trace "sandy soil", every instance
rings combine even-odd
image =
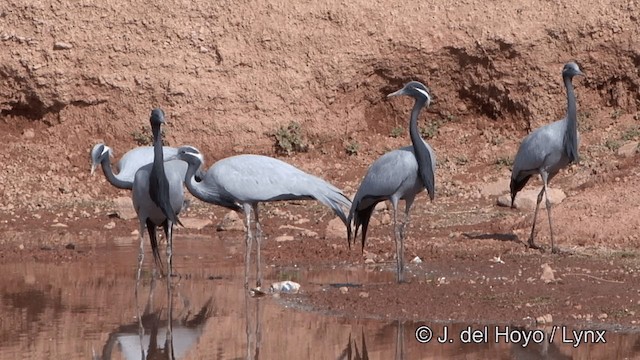
[[[196,145],[210,162],[236,153],[276,154],[274,135],[279,127],[297,121],[309,152],[278,156],[339,186],[352,196],[369,163],[387,150],[408,144],[407,123],[411,100],[384,98],[411,78],[425,82],[435,95],[434,103],[421,116],[422,127],[438,157],[436,200],[431,204],[424,194],[416,201],[406,247],[406,259],[421,257],[423,264],[409,266],[410,283],[393,284],[394,253],[388,210],[376,212],[366,250],[347,249],[345,238],[327,230],[330,212],[314,203],[265,205],[265,262],[285,266],[361,266],[390,273],[387,281],[341,291],[338,287],[311,288],[296,300],[323,310],[384,317],[464,321],[529,322],[550,313],[554,322],[638,326],[640,272],[638,231],[640,227],[639,155],[626,149],[640,139],[640,58],[638,4],[626,1],[594,4],[583,0],[536,3],[521,1],[482,2],[478,0],[388,5],[385,1],[332,2],[320,4],[293,4],[262,0],[247,2],[168,1],[151,5],[135,0],[119,5],[89,0],[78,4],[11,0],[0,4],[0,79],[1,148],[0,253],[3,261],[67,261],[91,256],[92,239],[78,240],[74,234],[96,230],[110,237],[129,233],[137,227],[135,221],[110,218],[113,197],[129,195],[110,186],[101,174],[89,178],[88,152],[94,143],[104,141],[120,154],[146,140],[149,109],[160,105],[168,115],[167,143]],[[588,77],[575,80],[578,103],[582,161],[556,176],[551,187],[564,189],[568,197],[554,209],[555,232],[564,255],[541,254],[524,248],[533,212],[497,207],[496,196],[507,191],[511,163],[521,138],[530,130],[562,117],[567,105],[559,72],[564,62],[576,59]],[[226,211],[194,201],[188,216],[221,221]],[[537,241],[548,246],[548,227],[544,216],[539,217]],[[242,237],[241,232],[215,232],[213,225],[196,232],[213,236]],[[546,284],[541,278],[543,263],[555,270],[555,281]],[[281,226],[303,219],[298,226],[314,232],[303,235]],[[12,236],[26,229],[47,234],[32,237]],[[278,242],[272,239],[284,234],[295,236],[293,241]],[[537,179],[527,189],[538,189]]]

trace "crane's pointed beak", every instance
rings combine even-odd
[[[92,164],[90,172],[91,176],[93,176],[95,172],[96,166],[95,164]]]
[[[176,155],[170,155],[172,156],[167,156],[169,157],[164,158],[164,162],[172,161],[173,160],[177,160],[178,158],[178,156]]]
[[[394,92],[387,95],[387,98],[397,96],[404,95],[405,93],[404,88],[403,88],[399,90]]]

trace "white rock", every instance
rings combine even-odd
[[[300,289],[300,284],[292,281],[283,281],[274,283],[271,285],[270,290],[273,293],[288,293],[293,294],[297,293]]]
[[[540,189],[527,189],[529,190],[524,190],[518,193],[514,202],[514,206],[518,209],[529,210],[535,209],[537,199]],[[548,188],[548,194],[545,194],[542,199],[541,208],[545,206],[546,199],[544,198],[548,195],[552,205],[560,204],[566,197],[566,195],[563,190],[559,189]],[[509,207],[511,206],[511,197],[509,193],[498,197],[498,205]]]
[[[277,236],[275,239],[276,242],[283,242],[292,241],[295,239],[294,236],[288,235],[279,235],[281,236]]]
[[[617,150],[617,154],[620,156],[627,157],[632,157],[638,153],[638,147],[640,143],[640,142],[634,141],[635,142],[630,142],[623,145]]]
[[[414,264],[419,264],[423,262],[422,259],[421,259],[417,256],[414,258],[413,258],[410,262]]]
[[[113,200],[115,209],[114,207],[113,213],[118,217],[124,220],[129,220],[137,218],[137,215],[133,206],[132,201],[130,197],[119,197]]]
[[[212,221],[208,219],[191,218],[183,217],[184,218],[180,218],[180,220],[183,225],[186,229],[189,229],[202,230],[203,228],[212,224]]]
[[[325,230],[325,238],[346,238],[347,233],[346,228],[344,224],[340,219],[336,217],[329,221]]]
[[[216,227],[217,231],[244,231],[245,229],[244,224],[237,212],[231,210],[226,214],[221,222]]]

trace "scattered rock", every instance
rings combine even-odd
[[[553,319],[551,314],[545,314],[545,315],[537,317],[536,319],[536,323],[539,324],[551,324],[553,323]]]
[[[369,293],[367,292],[361,292],[357,295],[361,298],[369,298]]]
[[[370,258],[366,259],[365,259],[364,263],[367,264],[374,264],[375,262],[375,260]]]
[[[536,205],[537,197],[541,189],[530,189],[528,190],[524,190],[518,193],[514,202],[514,206],[518,209],[529,210],[534,210]],[[549,188],[548,190],[549,194],[544,194],[549,196],[550,201],[552,205],[556,205],[562,202],[567,197],[563,190]],[[511,207],[511,197],[509,193],[498,197],[498,205],[507,207]],[[543,207],[546,200],[544,196],[543,197],[541,208]]]
[[[55,223],[51,225],[51,227],[66,228],[69,226],[63,223]]]
[[[281,236],[277,236],[275,239],[276,242],[283,242],[292,241],[295,239],[294,236],[288,235],[279,235]]]
[[[293,294],[297,293],[300,289],[300,284],[292,281],[283,281],[274,283],[271,285],[270,290],[273,293],[288,293]]]
[[[387,225],[391,224],[392,221],[391,216],[389,213],[384,213],[381,218],[380,221],[381,224],[383,225]]]
[[[488,261],[490,261],[494,263],[504,264],[505,263],[501,258],[500,256],[496,256],[498,257],[493,257],[493,258]]]
[[[71,243],[68,243],[65,247],[65,249],[70,250],[75,250],[76,247],[75,244]]]
[[[104,225],[104,228],[108,230],[114,229],[116,225],[115,222],[112,221]]]
[[[217,225],[216,230],[219,231],[244,231],[245,229],[243,222],[237,212],[232,210],[227,213],[224,217],[222,221]]]
[[[314,231],[307,229],[291,225],[283,225],[278,228],[283,229],[287,229],[296,231],[299,234],[306,237],[318,237],[318,233]]]
[[[542,270],[543,268],[542,274],[540,278],[545,284],[554,283],[558,281],[556,280],[554,274],[554,270],[546,263],[545,263],[541,265]]]
[[[340,293],[344,294],[348,293],[349,289],[347,288],[349,287],[343,286],[339,288]]]
[[[387,201],[382,201],[378,203],[377,203],[375,207],[375,210],[378,211],[383,211],[388,209]]]
[[[25,246],[24,248],[24,244],[21,244],[18,246],[19,250],[24,250]]]
[[[180,220],[185,228],[188,229],[201,230],[207,226],[211,225],[212,221],[208,219],[190,218],[184,217],[180,219]]]
[[[417,256],[413,258],[410,262],[413,264],[421,264],[423,262],[422,259],[421,259]]]
[[[602,313],[597,316],[597,317],[599,320],[603,320],[608,318],[608,315],[606,313]]]
[[[113,200],[115,209],[113,211],[109,216],[113,214],[117,217],[124,220],[129,220],[137,218],[137,215],[131,199],[130,197],[119,197]]]
[[[637,154],[638,152],[638,147],[640,144],[640,142],[634,141],[635,142],[630,142],[623,145],[618,149],[617,154],[620,156],[627,157],[631,157]]]
[[[22,133],[23,138],[27,139],[31,139],[35,137],[35,131],[31,128],[27,128],[29,129],[25,129]]]
[[[55,50],[65,50],[72,49],[73,47],[73,45],[69,43],[61,41],[57,42],[55,42],[53,48]]]
[[[325,238],[346,238],[346,229],[344,223],[340,219],[336,217],[329,221],[325,230]]]

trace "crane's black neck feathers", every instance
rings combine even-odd
[[[166,176],[164,167],[163,148],[161,130],[161,122],[153,117],[158,116],[154,110],[151,119],[151,123],[154,141],[154,159],[152,168],[150,173],[149,194],[152,200],[161,210],[165,217],[175,224],[176,223],[182,225],[177,215],[173,210],[170,200],[170,189],[168,180]]]
[[[564,136],[564,147],[566,154],[569,158],[571,163],[575,163],[579,162],[578,140],[577,127],[577,109],[576,100],[572,83],[572,76],[568,75],[563,75],[563,78],[567,94],[567,103],[566,130]]]
[[[415,103],[411,113],[410,124],[410,136],[418,165],[418,169],[420,177],[429,194],[430,199],[433,200],[435,195],[435,183],[431,158],[429,151],[420,135],[417,123],[420,111],[427,104],[427,98],[421,97],[415,97]]]

